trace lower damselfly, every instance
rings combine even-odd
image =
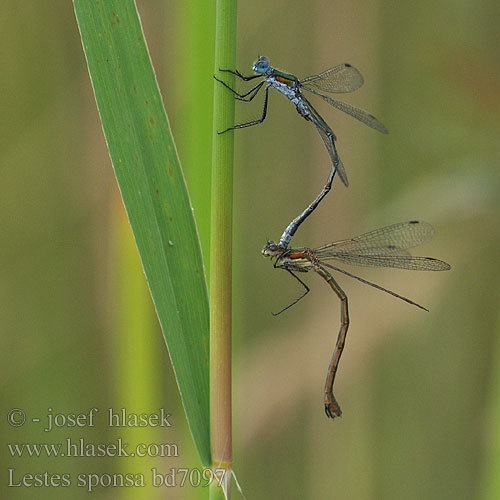
[[[240,93],[214,75],[214,78],[235,94],[237,99],[247,102],[251,102],[265,84],[265,90],[263,107],[261,117],[255,120],[238,124],[218,133],[252,126],[262,123],[266,117],[268,102],[268,92],[270,88],[277,90],[294,104],[298,113],[305,119],[312,122],[315,126],[324,143],[335,171],[337,171],[343,183],[348,187],[348,181],[346,173],[335,146],[336,137],[330,127],[301,92],[305,90],[320,97],[334,107],[352,116],[367,125],[383,133],[387,133],[386,127],[371,114],[348,103],[343,102],[326,95],[321,92],[336,93],[346,93],[354,91],[361,87],[364,81],[359,71],[350,64],[344,63],[334,66],[319,74],[310,76],[300,80],[294,75],[286,73],[271,66],[267,57],[261,55],[254,64],[252,68],[256,75],[244,76],[238,70],[221,69],[220,72],[228,72],[245,81],[249,81],[258,78],[265,78],[245,93]]]
[[[381,286],[359,277],[325,261],[335,261],[343,263],[364,266],[394,268],[410,270],[439,271],[450,270],[450,265],[443,261],[429,257],[412,256],[407,250],[420,244],[432,237],[434,231],[430,224],[420,221],[409,221],[377,229],[353,238],[326,244],[317,248],[284,248],[272,241],[267,241],[262,251],[263,255],[274,260],[274,267],[286,270],[304,287],[304,293],[290,304],[274,315],[279,314],[298,302],[311,290],[295,273],[313,271],[323,278],[341,301],[341,325],[335,346],[328,369],[324,393],[324,403],[326,415],[331,418],[342,416],[342,411],[333,394],[333,384],[343,349],[349,324],[348,301],[345,293],[327,269],[334,270],[387,293],[417,307],[427,311],[424,307],[411,300]]]

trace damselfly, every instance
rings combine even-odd
[[[219,71],[232,73],[242,80],[247,81],[262,77],[263,80],[246,92],[240,94],[214,75],[214,78],[234,93],[239,100],[250,102],[265,84],[265,91],[263,108],[261,118],[238,124],[219,133],[235,129],[243,128],[262,123],[266,117],[268,101],[268,94],[269,88],[274,88],[290,100],[296,107],[297,112],[305,119],[312,122],[315,126],[325,145],[334,168],[338,173],[343,183],[347,186],[348,182],[346,173],[335,146],[336,136],[326,122],[303,95],[301,90],[305,90],[319,96],[334,107],[350,115],[369,126],[383,133],[387,133],[387,129],[371,114],[361,109],[323,94],[322,92],[335,93],[346,93],[354,91],[361,87],[363,83],[363,78],[359,71],[349,64],[345,63],[337,65],[317,75],[313,75],[300,80],[294,75],[286,73],[270,66],[268,58],[261,55],[254,64],[252,69],[257,74],[249,76],[244,76],[238,71],[223,69]]]
[[[325,411],[328,417],[333,418],[342,414],[340,407],[333,394],[334,379],[343,349],[349,324],[348,303],[347,296],[327,269],[332,269],[392,295],[404,301],[427,311],[426,308],[392,291],[357,276],[326,262],[332,260],[347,264],[415,270],[436,271],[450,270],[450,265],[438,259],[410,255],[407,249],[417,246],[432,236],[434,231],[430,224],[419,221],[409,221],[377,229],[353,238],[326,244],[315,249],[305,248],[296,248],[284,249],[272,241],[268,241],[262,250],[263,256],[274,258],[274,267],[286,270],[304,287],[305,291],[301,296],[277,313],[279,314],[295,304],[311,290],[294,272],[314,271],[326,281],[340,300],[341,304],[341,326],[329,366],[326,380],[324,397]]]

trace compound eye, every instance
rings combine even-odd
[[[254,64],[254,68],[258,69],[260,71],[266,71],[269,67],[269,60],[264,56],[259,56],[257,60],[256,60]]]

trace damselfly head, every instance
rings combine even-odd
[[[281,252],[281,251],[278,245],[274,242],[270,240],[268,240],[264,246],[262,250],[262,252],[263,256],[268,257],[277,257]]]
[[[268,71],[270,67],[268,58],[264,56],[259,56],[257,60],[255,62],[252,68],[255,72],[262,74],[264,74]]]

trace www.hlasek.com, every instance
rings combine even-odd
[[[113,442],[105,443],[97,443],[87,442],[84,438],[74,439],[68,438],[64,441],[59,443],[11,443],[7,445],[11,456],[14,457],[178,457],[179,453],[177,444],[171,443],[139,443],[134,448],[129,450],[129,443],[124,443],[120,437]]]
[[[117,488],[126,487],[146,487],[146,480],[144,474],[140,473],[79,473],[73,479],[70,473],[52,474],[48,472],[22,475],[16,474],[15,469],[8,469],[8,487],[21,487],[30,488],[51,487],[55,488],[75,485],[90,492],[100,487],[104,488],[113,487]],[[182,487],[186,486],[199,487],[208,487],[214,480],[222,488],[227,470],[221,469],[172,468],[165,474],[152,467],[151,472],[151,486],[156,487]]]

